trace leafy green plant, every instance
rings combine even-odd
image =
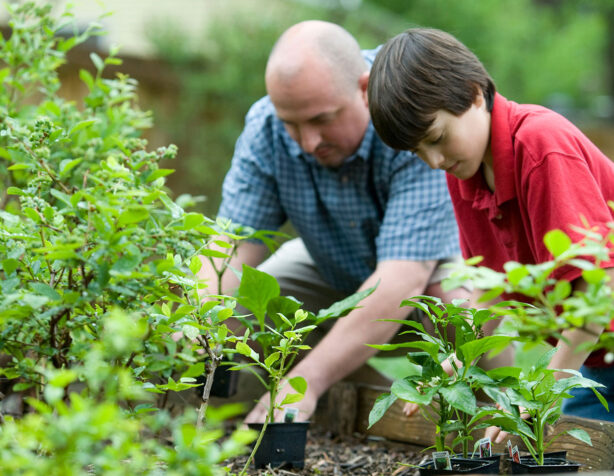
[[[254,372],[270,396],[267,415],[257,440],[241,474],[245,473],[258,449],[268,424],[274,421],[275,410],[299,401],[303,398],[307,388],[307,383],[304,378],[299,376],[290,379],[286,382],[297,392],[287,394],[281,402],[277,402],[278,393],[284,383],[284,377],[294,362],[299,352],[311,348],[303,343],[308,334],[325,320],[343,317],[358,305],[360,301],[373,292],[372,288],[356,293],[315,314],[301,309],[302,304],[294,298],[280,295],[280,287],[274,277],[244,264],[242,270],[237,302],[253,314],[239,317],[246,327],[244,335],[237,339],[235,348],[238,353],[248,358],[251,362],[232,367],[233,370],[256,367],[264,371],[265,378]],[[258,346],[260,353],[253,349]]]
[[[485,301],[499,299],[503,294],[507,299],[493,305],[490,309],[499,316],[508,316],[501,327],[501,333],[518,335],[517,340],[529,342],[543,342],[550,338],[562,339],[562,331],[569,329],[582,329],[588,333],[595,333],[590,327],[595,324],[601,329],[597,344],[582,344],[578,349],[591,350],[603,348],[614,351],[613,341],[614,297],[606,271],[600,268],[600,262],[608,260],[608,246],[614,234],[611,230],[604,235],[588,230],[581,230],[586,236],[574,244],[569,236],[560,230],[552,230],[545,235],[544,243],[553,256],[552,260],[537,264],[506,263],[501,273],[480,265],[481,257],[471,258],[451,272],[450,278],[443,284],[446,289],[456,288],[469,280],[477,289],[485,290],[480,300]],[[586,289],[573,289],[570,281],[553,279],[553,273],[569,267],[582,269],[581,276],[586,283]]]
[[[9,5],[11,36],[0,39],[0,174],[0,350],[9,359],[0,372],[13,386],[7,390],[25,394],[27,415],[19,421],[4,417],[0,440],[3,461],[11,461],[11,471],[48,468],[49,474],[81,474],[90,466],[98,471],[156,472],[158,464],[183,474],[219,474],[220,455],[242,452],[252,433],[241,433],[218,446],[222,431],[204,423],[205,412],[172,417],[164,409],[169,394],[195,387],[194,378],[205,368],[199,349],[222,344],[229,333],[222,320],[232,312],[233,303],[215,294],[210,300],[202,300],[204,284],[196,277],[201,265],[199,255],[218,234],[220,226],[206,216],[184,210],[195,202],[189,195],[171,200],[164,183],[173,170],[160,167],[160,161],[174,158],[177,151],[173,145],[149,151],[141,133],[151,125],[151,116],[137,107],[136,82],[124,75],[105,78],[105,65],[121,63],[113,49],[105,59],[91,53],[95,73],[79,72],[89,92],[81,104],[61,99],[56,69],[65,61],[66,51],[99,30],[95,25],[82,34],[67,38],[58,35],[73,20],[68,12],[57,20],[50,15],[51,7],[28,2]],[[183,345],[172,338],[174,331],[196,328],[200,345]],[[174,449],[168,450],[164,441],[166,428],[173,428]]]
[[[607,400],[595,389],[605,386],[594,381],[583,377],[578,371],[570,370],[563,370],[573,376],[556,380],[554,373],[562,371],[548,368],[551,358],[558,349],[554,348],[544,354],[530,370],[520,372],[516,381],[505,390],[489,388],[485,389],[502,410],[496,412],[500,415],[492,419],[490,423],[519,436],[538,465],[544,465],[544,453],[552,443],[565,434],[569,435],[587,444],[592,445],[590,437],[583,429],[574,429],[552,435],[546,443],[546,431],[547,425],[556,423],[561,415],[561,405],[564,399],[570,397],[569,390],[576,388],[590,388],[607,410],[608,406]]]
[[[487,373],[476,365],[486,353],[502,351],[514,339],[509,336],[484,336],[483,325],[497,316],[488,310],[462,307],[463,302],[443,303],[440,299],[427,296],[418,296],[404,301],[402,305],[416,308],[422,311],[433,325],[434,333],[427,332],[423,324],[412,320],[393,321],[412,328],[402,333],[419,339],[397,344],[371,345],[380,350],[394,350],[400,348],[419,349],[406,354],[410,364],[408,376],[393,381],[390,393],[379,396],[369,414],[369,426],[374,425],[397,399],[419,405],[425,418],[435,424],[437,433],[434,447],[438,452],[446,449],[446,436],[452,432],[459,432],[451,446],[461,443],[463,456],[467,457],[473,430],[485,426],[484,420],[493,414],[494,407],[478,408],[475,394],[479,389],[496,388],[507,383],[508,372],[501,369]]]

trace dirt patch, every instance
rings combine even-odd
[[[346,437],[335,437],[330,433],[318,428],[309,429],[305,455],[305,466],[302,470],[292,469],[267,469],[257,470],[252,467],[248,473],[253,476],[324,475],[342,476],[346,475],[393,476],[412,476],[417,473],[417,469],[401,465],[401,463],[419,464],[426,455],[415,448],[410,446],[362,436]],[[248,456],[244,456],[233,460],[228,463],[229,471],[237,473],[242,469]]]

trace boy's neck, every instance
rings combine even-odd
[[[493,161],[490,145],[489,145],[485,153],[482,163],[481,169],[485,180],[490,190],[493,192],[495,191],[495,181]]]

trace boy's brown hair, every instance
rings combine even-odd
[[[444,110],[459,116],[470,108],[480,89],[483,93],[488,110],[492,110],[495,92],[494,82],[477,57],[464,45],[451,35],[440,30],[424,28],[414,28],[406,31],[389,40],[378,53],[371,69],[368,86],[369,109],[374,126],[382,140],[392,148],[404,150],[414,150],[425,137],[437,111]]]

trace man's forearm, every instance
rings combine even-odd
[[[400,308],[401,300],[423,293],[435,263],[395,262],[386,262],[364,283],[361,289],[366,289],[381,281],[375,292],[361,303],[362,307],[354,310],[347,316],[337,321],[333,327],[317,346],[292,370],[291,375],[300,375],[307,379],[311,391],[319,396],[333,384],[361,366],[378,351],[365,344],[380,344],[388,342],[396,333],[400,325],[396,323],[386,322],[378,322],[378,319],[404,319],[409,312],[408,308]],[[413,263],[412,267],[406,264]]]

